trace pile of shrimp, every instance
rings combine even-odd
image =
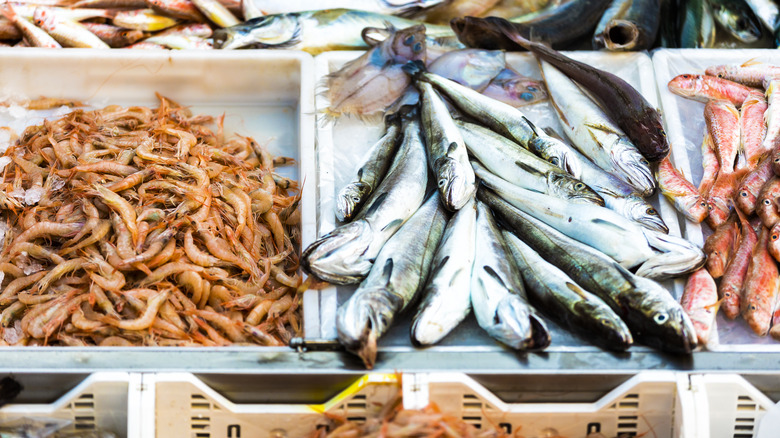
[[[430,438],[439,437],[462,438],[501,438],[520,437],[520,435],[510,435],[500,428],[496,427],[490,427],[479,429],[452,415],[442,413],[438,407],[433,403],[421,410],[408,410],[402,408],[400,387],[398,394],[388,403],[380,407],[379,411],[362,423],[350,421],[343,417],[329,414],[327,427],[320,426],[309,434],[307,438],[404,438],[413,437]]]
[[[221,118],[216,120],[217,132],[207,127],[216,123],[211,116],[193,115],[188,109],[159,95],[159,108],[111,106],[94,111],[76,110],[56,120],[27,128],[0,158],[3,179],[0,188],[1,240],[0,273],[3,277],[0,298],[1,345],[130,346],[219,346],[241,344],[282,346],[300,331],[299,295],[306,287],[298,273],[300,240],[299,185],[275,173],[275,167],[292,163],[292,159],[272,156],[252,138],[237,136],[225,140]]]

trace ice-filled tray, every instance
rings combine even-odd
[[[200,53],[184,52],[109,51],[99,53],[89,50],[0,49],[0,98],[37,98],[41,96],[81,100],[99,108],[111,104],[157,106],[156,91],[191,108],[193,112],[216,116],[225,115],[225,134],[237,133],[251,136],[267,146],[271,153],[295,158],[296,166],[279,167],[279,173],[303,182],[301,209],[303,246],[308,245],[314,238],[316,225],[315,204],[316,173],[314,151],[314,103],[313,58],[306,53],[291,51],[260,51]],[[0,126],[12,126],[20,133],[24,126],[42,121],[16,109],[0,107]],[[305,294],[303,306],[310,300],[316,301],[316,290]],[[55,109],[50,114],[60,115],[67,110]],[[315,311],[313,327],[318,325]],[[312,325],[305,321],[304,328]]]
[[[350,118],[342,118],[329,123],[321,115],[317,125],[318,173],[319,178],[318,205],[318,236],[325,234],[337,225],[334,210],[334,198],[339,189],[347,182],[363,154],[382,134],[382,125],[380,121],[372,123]],[[570,52],[566,55],[616,74],[638,89],[652,104],[657,105],[657,96],[651,60],[645,53],[610,54],[595,52]],[[470,351],[497,350],[504,349],[481,329],[472,315],[457,328],[436,347],[431,348],[469,347]],[[337,307],[348,298],[354,289],[349,287],[332,287],[321,292],[320,311],[321,337],[331,339],[336,338],[335,319]],[[363,52],[332,52],[321,54],[315,58],[318,91],[323,91],[323,80],[326,75],[338,70],[342,65],[364,53]],[[409,333],[411,316],[408,312],[399,318],[380,343],[380,350],[410,349]],[[553,341],[547,351],[599,351],[599,349],[550,322]],[[562,135],[562,131],[549,101],[520,108],[532,121],[542,127],[551,126]],[[541,79],[541,74],[534,56],[526,53],[509,53],[506,60],[520,73],[536,79]],[[668,226],[671,234],[680,236],[680,228],[675,210],[667,201],[654,196],[651,201],[658,210]],[[683,283],[678,281],[664,283],[677,298],[681,295]],[[329,104],[323,93],[318,93],[316,104],[319,112]],[[630,351],[648,350],[640,345],[635,345]]]
[[[703,112],[704,103],[691,100],[671,93],[667,86],[668,82],[677,75],[686,73],[703,74],[707,66],[713,65],[741,63],[751,60],[780,64],[780,54],[775,50],[670,50],[664,49],[654,53],[653,60],[659,95],[666,125],[667,135],[671,144],[671,155],[673,163],[684,175],[698,187],[702,177],[702,166],[701,143],[706,130]],[[730,321],[720,311],[717,317],[718,331],[718,342],[710,345],[709,349],[719,351],[745,351],[780,352],[780,344],[769,337],[760,337],[754,334],[742,318]],[[712,231],[706,224],[696,224],[679,216],[684,237],[701,246]]]

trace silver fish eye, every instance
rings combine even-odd
[[[646,211],[646,213],[650,215],[654,215],[657,214],[656,210],[653,208],[648,208]]]
[[[440,187],[444,187],[447,183],[447,179],[445,178],[440,178],[438,181],[438,186]]]
[[[552,157],[550,160],[551,163],[557,166],[558,164],[559,166],[560,161],[558,157]]]
[[[357,203],[358,201],[359,203],[360,199],[358,196],[353,196],[352,198],[353,202]]]
[[[584,188],[584,184],[582,183],[578,183],[575,185],[575,189],[576,189],[580,190]]]
[[[668,315],[665,313],[659,313],[655,315],[653,319],[657,324],[661,324],[665,323],[668,319]]]

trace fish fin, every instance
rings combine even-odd
[[[361,33],[361,37],[366,44],[370,47],[376,46],[380,44],[388,38],[391,34],[395,32],[395,28],[390,22],[384,21],[386,28],[372,27],[367,27],[363,29]],[[378,39],[372,36],[372,33],[378,34],[380,36],[384,36],[384,39]]]
[[[536,126],[525,116],[524,115],[520,117],[529,125],[535,135],[539,136],[538,130]]]
[[[386,229],[394,227],[403,225],[404,221],[400,219],[396,219],[387,224],[386,226],[382,228],[382,231],[386,230]]]
[[[418,78],[419,76],[427,71],[427,69],[423,61],[420,60],[408,61],[403,67],[402,65],[402,70],[413,78]]]
[[[382,272],[381,278],[385,285],[389,283],[392,273],[394,265],[393,259],[389,258],[386,262]]]
[[[591,223],[593,223],[597,225],[601,225],[609,227],[618,230],[622,231],[626,231],[625,229],[614,223],[610,221],[603,219],[599,218],[591,219]]]
[[[548,126],[548,127],[543,128],[543,130],[547,135],[560,141],[565,142],[564,138],[556,131],[553,128]]]
[[[384,192],[377,196],[371,204],[366,210],[364,216],[367,216],[375,212],[384,202],[387,196],[387,192]]]
[[[584,299],[588,299],[588,298],[585,293],[585,292],[581,287],[574,283],[566,281],[565,284],[567,288],[579,296]]]
[[[521,169],[532,175],[542,176],[545,174],[544,173],[535,168],[524,163],[520,161],[516,161],[515,164]]]
[[[602,150],[606,150],[606,149],[603,144],[602,144],[592,130],[588,130],[588,133],[592,139],[595,144]]]
[[[441,271],[448,261],[450,256],[446,256],[439,262],[440,263],[436,266],[430,271],[429,278],[433,278],[437,275],[439,271]]]
[[[458,144],[459,143],[452,141],[448,147],[447,151],[447,155],[449,155],[456,151],[457,150],[459,146]]]
[[[602,124],[596,124],[586,123],[585,126],[586,126],[593,129],[612,134],[619,135],[620,135],[618,132],[611,128]]]
[[[757,58],[752,58],[750,59],[742,64],[741,63],[741,67],[747,67],[756,65],[760,65],[765,64],[757,60]]]
[[[485,272],[492,278],[500,284],[507,290],[511,290],[511,289],[491,266],[485,265],[481,268]]]
[[[498,17],[489,17],[484,19],[492,24],[509,39],[526,49],[529,49],[534,43],[530,40],[525,38],[521,35],[519,33],[512,22]]]

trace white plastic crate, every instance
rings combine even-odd
[[[190,51],[107,51],[99,54],[89,49],[50,50],[44,49],[0,49],[0,101],[10,97],[37,98],[41,96],[81,100],[98,107],[111,104],[152,106],[158,104],[155,91],[191,108],[193,112],[218,116],[224,114],[225,132],[252,136],[276,155],[295,157],[298,165],[279,168],[278,173],[302,181],[301,218],[302,246],[307,247],[316,236],[316,189],[313,58],[305,52],[271,50],[194,52]],[[306,291],[303,297],[303,307],[317,308],[318,291]],[[318,331],[319,322],[317,312],[311,312],[311,322],[304,314],[304,330]],[[21,132],[18,121],[0,111],[0,126],[12,125]]]
[[[615,437],[620,433],[652,436],[658,438],[693,438],[692,399],[688,390],[688,375],[669,372],[643,372],[631,378],[592,403],[505,403],[476,381],[461,373],[443,373],[403,374],[403,406],[408,409],[422,408],[434,401],[444,413],[456,416],[478,427],[494,424],[528,438],[542,435],[544,429],[553,428],[566,438],[584,438],[588,433],[599,431],[608,437]],[[366,410],[391,400],[397,390],[396,376],[389,374],[368,374],[328,402],[319,405],[287,404],[235,404],[191,374],[149,374],[144,376],[144,419],[155,418],[153,422],[145,421],[143,436],[211,438],[224,437],[253,437],[257,438],[300,437],[324,423],[324,413],[340,415],[359,421],[366,417]]]
[[[375,373],[364,376],[339,394],[323,404],[238,404],[231,401],[190,373],[144,374],[144,389],[142,407],[144,422],[141,436],[146,437],[238,438],[243,437],[264,438],[301,437],[318,427],[326,424],[325,413],[340,415],[358,421],[364,419],[371,404],[385,404],[397,394],[397,375]]]
[[[51,418],[67,420],[73,423],[66,430],[81,430],[86,431],[98,429],[109,431],[121,438],[139,438],[135,426],[141,422],[137,403],[141,380],[141,373],[97,372],[88,377],[53,403],[47,404],[10,404],[0,408],[0,422],[26,417],[39,418]]]
[[[697,422],[696,429],[699,433],[697,437],[720,438],[749,438],[758,437],[757,433],[761,425],[761,421],[769,409],[773,407],[775,403],[741,376],[734,374],[690,375],[692,393],[695,400],[695,407]],[[775,437],[780,436],[780,431],[775,431],[764,437]]]

